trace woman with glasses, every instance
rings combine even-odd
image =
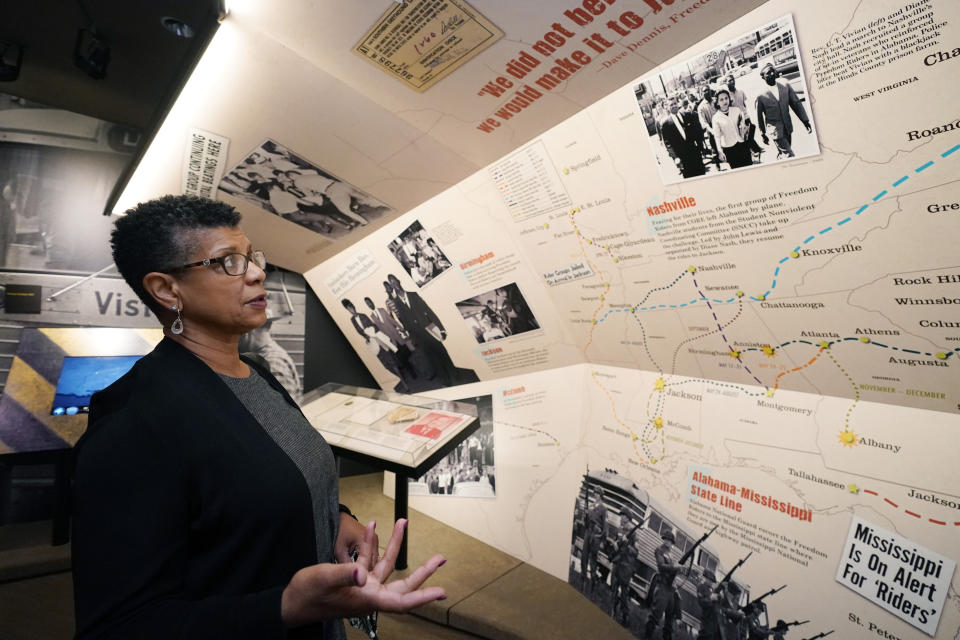
[[[304,417],[282,386],[266,371],[238,356],[239,337],[266,322],[265,259],[238,226],[240,214],[224,203],[188,196],[168,196],[136,206],[117,222],[111,238],[114,259],[125,280],[163,323],[165,338],[127,374],[92,399],[88,429],[76,447],[73,548],[77,638],[344,638],[342,617],[362,615],[375,610],[402,611],[445,596],[441,587],[418,588],[445,560],[435,555],[405,580],[388,583],[406,522],[397,521],[383,558],[378,561],[378,542],[372,522],[364,528],[338,501],[338,479],[331,449]]]

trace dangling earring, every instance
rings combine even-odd
[[[180,310],[177,305],[173,305],[171,309],[177,312],[177,317],[171,325],[170,330],[173,334],[178,335],[182,334],[183,330],[183,324],[180,312]]]

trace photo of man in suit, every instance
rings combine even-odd
[[[792,146],[793,123],[790,114],[791,108],[809,133],[813,132],[810,121],[800,100],[790,83],[777,77],[777,72],[773,65],[768,62],[759,72],[767,87],[756,97],[757,122],[764,144],[769,144],[768,138],[772,138],[778,150],[778,157],[794,157]]]
[[[447,333],[441,321],[418,293],[404,290],[398,277],[390,273],[387,277],[388,284],[393,288],[392,305],[395,310],[397,320],[412,340],[417,351],[427,360],[434,370],[434,375],[429,377],[444,387],[478,380],[474,371],[466,369],[459,369],[455,366],[442,342],[447,337]]]
[[[661,135],[668,152],[673,159],[684,178],[704,175],[705,169],[699,147],[696,143],[694,130],[689,125],[685,125],[679,114],[679,104],[675,98],[668,98],[667,105],[669,114],[660,124]]]

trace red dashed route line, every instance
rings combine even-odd
[[[907,514],[918,519],[923,519],[922,515],[911,511],[905,508],[902,510]],[[932,518],[926,518],[929,522],[938,525],[945,526],[949,523]],[[867,489],[862,489],[863,493],[878,497],[882,497],[877,492]],[[883,501],[889,504],[895,508],[900,509],[899,505],[884,496]],[[953,525],[960,527],[960,522],[953,522]]]
[[[824,352],[825,348],[821,347],[813,358],[806,363],[793,369],[782,372],[777,376],[773,389],[774,391],[778,389],[780,380],[783,376],[799,371],[815,363],[821,356]]]

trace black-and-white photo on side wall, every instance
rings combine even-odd
[[[371,222],[393,213],[393,209],[356,187],[342,180],[269,138],[246,157],[241,163],[223,176],[219,186],[219,190],[256,205],[287,220],[331,239],[341,238],[355,229],[367,226]]]

